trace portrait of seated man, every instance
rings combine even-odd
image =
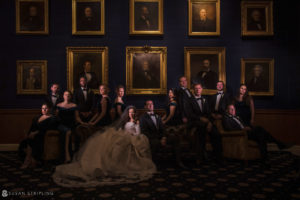
[[[82,66],[83,71],[79,73],[78,82],[79,82],[80,77],[85,77],[87,81],[87,87],[93,89],[97,89],[100,83],[99,83],[96,73],[92,71],[92,62],[88,60],[86,60],[83,64],[83,68]]]
[[[263,8],[259,8],[255,9],[248,9],[247,24],[247,30],[250,31],[266,31],[266,19],[265,15],[264,10]]]
[[[195,12],[192,19],[192,31],[195,32],[216,32],[216,17],[212,18],[207,17],[209,16],[208,10],[205,8],[201,8],[201,6],[198,10],[198,12]],[[195,10],[197,10],[196,8]]]
[[[134,64],[133,79],[133,88],[160,88],[160,79],[159,66],[155,66],[155,64],[154,63],[150,63],[148,60],[144,60],[144,61],[137,62],[135,66],[135,62]]]
[[[40,4],[32,4],[28,5],[24,4],[21,4],[20,17],[20,30],[23,31],[40,31],[44,30],[45,26],[44,21],[44,10],[43,3],[38,3]]]
[[[93,3],[89,3],[87,6],[86,3],[78,3],[77,6],[77,11],[76,15],[77,21],[76,23],[77,27],[77,31],[99,31],[101,28],[101,23],[100,6],[101,6],[99,2],[95,2]]]
[[[135,30],[158,30],[158,3],[156,2],[136,2],[135,5],[135,11],[134,9],[135,15],[135,26]]]
[[[202,84],[203,88],[206,89],[215,89],[216,85],[216,84],[218,81],[218,75],[216,72],[212,70],[211,64],[211,60],[207,58],[204,58],[202,62],[201,71],[199,71],[196,75],[194,79],[192,79],[192,84],[198,83]]]
[[[246,80],[246,84],[248,88],[249,91],[263,92],[267,92],[269,89],[269,80],[267,67],[264,68],[261,64],[255,64],[253,67],[253,65],[249,67],[250,73],[250,74]],[[265,72],[264,74],[265,70],[267,70],[266,73]]]
[[[40,66],[31,66],[33,67],[25,68],[24,69],[23,73],[25,77],[23,79],[23,89],[33,90],[37,89],[41,89],[41,71],[36,69]]]

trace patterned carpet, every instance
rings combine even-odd
[[[192,168],[189,170],[182,170],[174,166],[172,162],[165,161],[158,165],[159,172],[151,179],[145,182],[123,185],[81,189],[76,189],[64,188],[57,185],[52,181],[51,176],[54,170],[54,165],[49,164],[41,168],[21,170],[19,168],[20,164],[16,152],[1,152],[0,155],[0,181],[2,197],[7,197],[4,199],[17,199],[21,198],[32,199],[95,199],[157,199],[281,199],[300,199],[300,182],[295,179],[295,166],[294,161],[296,157],[287,152],[270,152],[270,168],[264,168],[256,162],[249,162],[248,166],[244,167],[241,162],[227,160],[225,165],[221,167],[216,164],[212,161],[209,161],[201,167],[197,167],[191,160],[187,159],[187,165]]]

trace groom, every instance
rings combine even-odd
[[[164,147],[166,147],[167,144],[172,146],[174,154],[175,154],[176,158],[176,162],[179,167],[186,169],[181,160],[181,153],[180,149],[179,140],[176,136],[170,135],[166,136],[164,132],[163,125],[161,118],[156,114],[154,114],[154,105],[152,100],[146,100],[145,105],[146,113],[141,116],[140,120],[140,124],[141,132],[147,136],[151,147],[151,151],[153,156],[156,156],[160,149]]]

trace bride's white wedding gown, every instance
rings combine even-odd
[[[126,122],[124,130],[116,130],[112,128],[107,129],[104,133],[97,133],[90,137],[74,158],[72,163],[57,166],[53,178],[54,182],[61,186],[70,187],[86,187],[104,185],[112,185],[126,183],[132,183],[137,182],[151,178],[156,171],[156,166],[152,161],[150,148],[148,139],[145,135],[141,134],[139,125],[130,122]]]

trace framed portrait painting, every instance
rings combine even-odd
[[[188,3],[188,32],[190,36],[216,36],[220,35],[220,0],[189,0]]]
[[[162,35],[163,33],[163,0],[130,0],[130,4],[129,6],[130,8],[129,13],[130,11],[129,17],[130,15],[129,22],[129,34],[138,35]]]
[[[241,61],[241,83],[245,83],[247,86],[250,95],[263,96],[273,96],[274,94],[274,59],[272,58],[242,58]]]
[[[105,0],[72,0],[72,34],[75,35],[104,35],[105,33]]]
[[[152,47],[146,46],[144,47],[126,47],[126,82],[127,94],[166,94],[167,79],[166,75],[167,65],[167,47]]]
[[[184,47],[185,65],[185,76],[187,77],[188,85],[190,89],[192,85],[197,83],[201,83],[203,88],[203,94],[208,95],[216,93],[216,84],[218,81],[222,81],[226,84],[225,61],[225,47]]]
[[[100,84],[108,84],[108,47],[67,47],[67,86],[68,90],[73,91],[77,88],[80,87],[79,82],[80,77],[85,77],[87,80],[87,87],[91,89],[97,94],[99,90],[98,88]]]
[[[16,34],[48,34],[49,32],[49,25],[48,4],[48,0],[16,0]]]
[[[47,94],[47,61],[45,60],[18,60],[17,63],[17,94]]]
[[[242,1],[241,4],[241,24],[242,29],[241,32],[242,36],[270,36],[274,34],[273,29],[273,2],[271,1]]]

